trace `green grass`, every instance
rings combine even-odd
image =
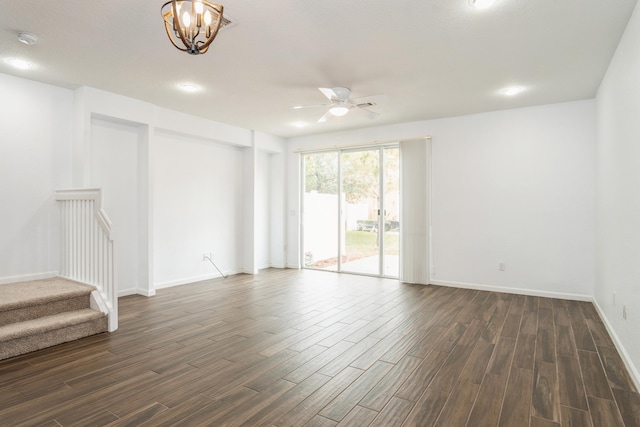
[[[377,242],[378,234],[366,231],[346,231],[346,247],[347,251],[350,256],[364,257],[378,254],[378,246]],[[385,254],[398,255],[399,253],[399,233],[385,233]]]

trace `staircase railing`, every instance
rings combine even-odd
[[[108,331],[115,331],[118,326],[118,306],[114,259],[114,249],[111,222],[102,207],[101,189],[67,189],[56,191],[56,200],[60,203],[61,219],[61,255],[60,275],[69,279],[95,286],[100,298],[96,301],[100,308],[108,314]]]

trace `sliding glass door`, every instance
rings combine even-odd
[[[399,270],[399,150],[397,146],[344,150],[304,154],[303,159],[304,180],[303,191],[303,266],[311,268],[379,276],[398,277]]]
[[[397,147],[384,148],[382,153],[384,160],[382,174],[382,193],[384,210],[382,219],[383,223],[383,245],[382,249],[383,269],[383,275],[396,278],[399,277],[400,262],[400,149]]]
[[[376,275],[380,275],[380,250],[381,246],[380,231],[380,149],[371,150],[345,151],[341,152],[342,186],[342,192],[344,196],[344,203],[342,207],[342,230],[345,234],[345,245],[343,253],[343,263],[340,271]]]
[[[303,203],[303,267],[337,271],[339,267],[339,254],[340,238],[338,225],[340,204],[339,197],[339,183],[338,152],[322,152],[303,155],[304,170]]]

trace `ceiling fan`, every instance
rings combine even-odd
[[[349,97],[351,92],[349,88],[339,87],[331,88],[317,88],[331,101],[330,103],[310,105],[298,105],[291,108],[298,109],[324,106],[329,108],[327,112],[318,120],[319,123],[324,122],[333,117],[340,117],[345,115],[352,109],[357,109],[367,114],[370,119],[374,119],[380,114],[370,110],[368,108],[376,105],[375,100],[381,100],[387,96],[383,95],[376,95],[350,99]]]

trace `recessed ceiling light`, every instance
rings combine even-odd
[[[517,95],[521,93],[525,90],[525,88],[521,86],[510,86],[512,87],[507,87],[500,90],[500,94],[506,96],[513,96]]]
[[[15,58],[9,58],[5,60],[5,62],[14,67],[21,70],[25,70],[33,68],[33,64],[27,61],[21,59]]]
[[[469,4],[473,7],[477,9],[485,9],[489,8],[495,4],[496,0],[469,0]]]
[[[184,91],[187,92],[191,93],[196,92],[200,89],[198,85],[197,85],[193,83],[185,82],[179,84],[179,88]]]
[[[32,45],[37,43],[38,39],[38,38],[35,34],[27,32],[21,32],[19,33],[18,34],[18,40],[23,43],[27,45]]]

